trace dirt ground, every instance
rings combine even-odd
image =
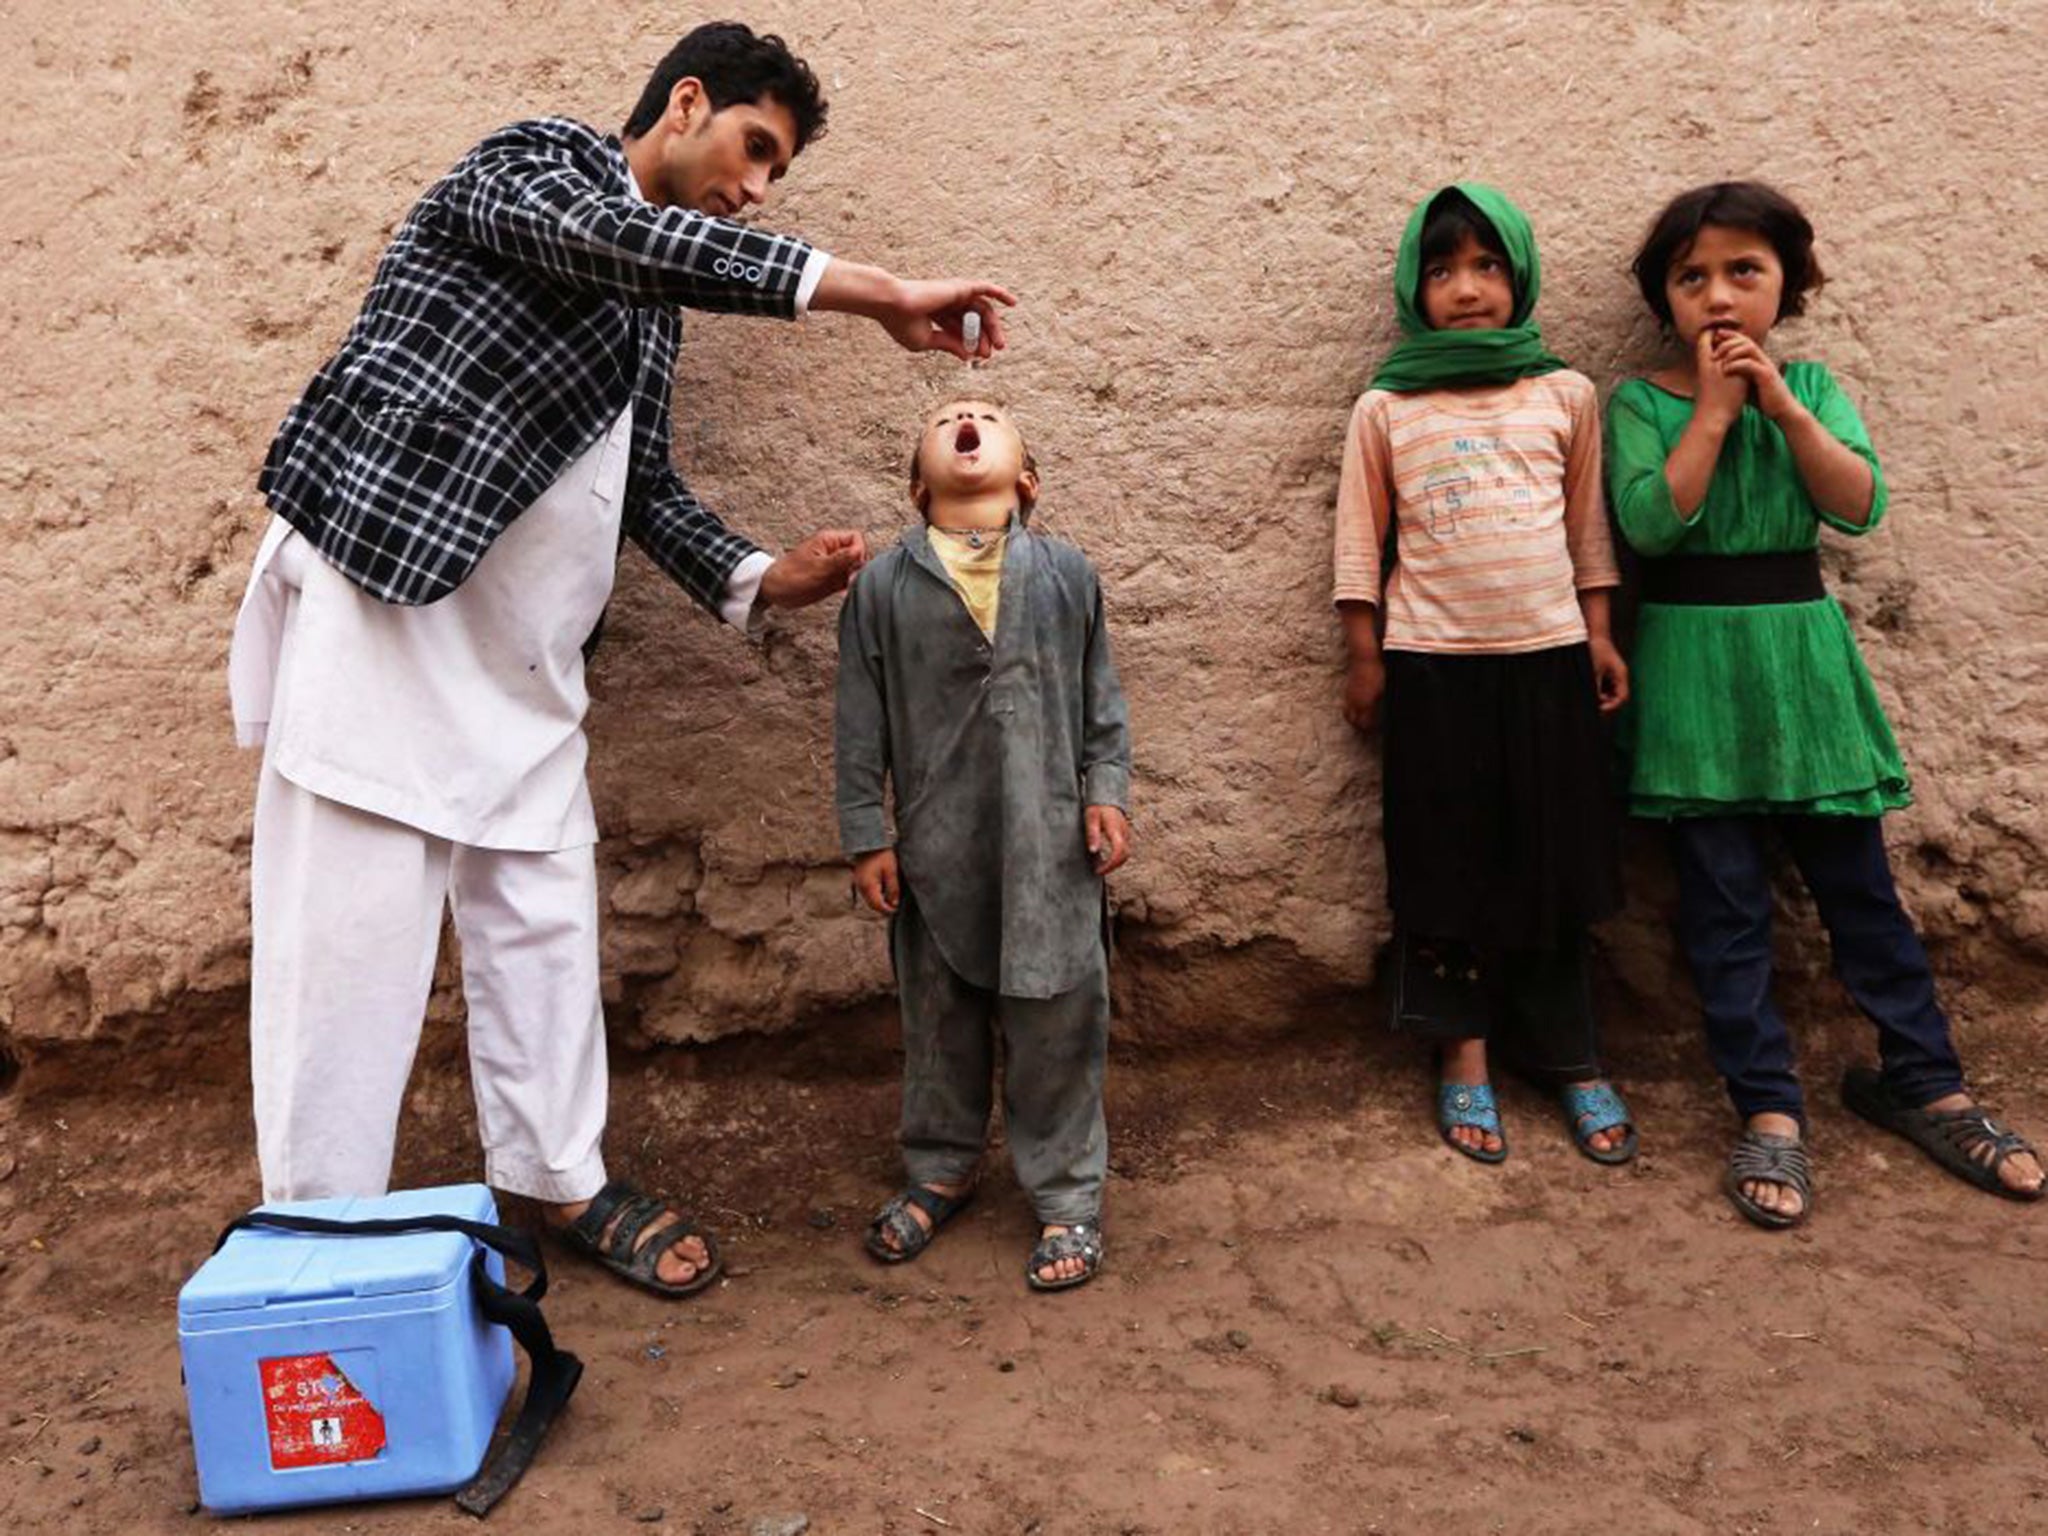
[[[1060,1297],[1031,1296],[1020,1279],[1030,1216],[999,1164],[982,1199],[918,1264],[884,1271],[859,1252],[858,1231],[892,1175],[893,1057],[882,1029],[865,1025],[788,1040],[617,1059],[615,1165],[690,1194],[727,1239],[731,1278],[698,1301],[663,1305],[563,1257],[548,1305],[557,1335],[589,1365],[582,1388],[535,1469],[492,1518],[500,1530],[730,1536],[769,1531],[1007,1533],[2035,1531],[2048,1516],[2048,1326],[2039,1306],[2048,1214],[1969,1192],[1817,1093],[1818,1214],[1804,1232],[1767,1236],[1738,1221],[1716,1191],[1724,1109],[1683,1045],[1630,1083],[1647,1150],[1632,1170],[1604,1171],[1572,1154],[1544,1099],[1513,1084],[1504,1093],[1514,1157],[1497,1171],[1454,1157],[1429,1134],[1421,1062],[1331,1029],[1257,1056],[1124,1054],[1112,1066],[1111,1266],[1096,1285]],[[0,1100],[0,1526],[12,1532],[203,1531],[178,1372],[174,1294],[255,1181],[236,1059],[225,1043],[206,1055],[144,1051],[71,1063]],[[468,1097],[449,1028],[438,1025],[417,1081],[398,1182],[427,1185],[470,1177]],[[467,1530],[469,1518],[433,1499],[256,1519],[263,1532]],[[1976,1076],[2038,1128],[2048,1124],[2043,1076],[1980,1058]],[[1825,1052],[1808,1069],[1818,1085],[1840,1065]]]

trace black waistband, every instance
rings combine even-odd
[[[1643,562],[1643,601],[1663,604],[1733,606],[1771,605],[1817,601],[1826,596],[1817,550],[1750,555],[1718,556],[1705,555],[1669,556]]]

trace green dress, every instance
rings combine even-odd
[[[1632,658],[1632,699],[1620,727],[1629,762],[1629,810],[1647,818],[1783,813],[1874,816],[1911,802],[1909,783],[1896,742],[1839,604],[1828,599],[1751,607],[1644,603]],[[1608,403],[1608,485],[1621,532],[1639,555],[1741,555],[1814,550],[1822,522],[1855,536],[1876,527],[1887,506],[1887,487],[1860,417],[1823,365],[1806,361],[1785,366],[1785,384],[1830,433],[1869,463],[1876,478],[1871,516],[1860,527],[1829,516],[1813,505],[1780,428],[1749,406],[1726,436],[1706,497],[1690,518],[1679,518],[1663,471],[1692,414],[1693,402],[1639,378],[1622,383]]]

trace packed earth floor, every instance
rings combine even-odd
[[[894,1175],[895,1060],[883,1028],[866,1026],[690,1051],[616,1052],[612,1157],[617,1169],[686,1196],[726,1242],[729,1278],[696,1301],[663,1303],[552,1249],[551,1323],[588,1372],[554,1439],[491,1521],[519,1533],[994,1533],[1733,1532],[2023,1532],[2048,1526],[2048,1322],[2040,1303],[2048,1213],[1967,1190],[1821,1093],[1843,1058],[1812,1052],[1818,1210],[1804,1231],[1766,1235],[1738,1219],[1717,1190],[1729,1116],[1686,1045],[1660,1046],[1654,1070],[1624,1072],[1646,1148],[1632,1169],[1603,1170],[1573,1154],[1547,1098],[1513,1083],[1503,1093],[1513,1158],[1497,1170],[1454,1156],[1433,1135],[1423,1062],[1383,1040],[1330,1028],[1223,1053],[1156,1055],[1124,1046],[1111,1063],[1110,1265],[1096,1284],[1055,1297],[1028,1294],[1020,1273],[1034,1228],[999,1153],[977,1202],[917,1264],[884,1269],[862,1255],[859,1235]],[[9,1533],[203,1532],[178,1367],[174,1297],[224,1222],[254,1198],[246,1093],[232,1048],[191,1053],[134,1047],[34,1068],[0,1102],[0,1522]],[[455,1031],[433,1029],[412,1094],[397,1183],[418,1186],[473,1178],[472,1125]],[[473,1530],[448,1500],[424,1500],[259,1517],[236,1527],[268,1533]],[[1974,1075],[2023,1127],[2048,1131],[2048,1073],[1979,1055]]]

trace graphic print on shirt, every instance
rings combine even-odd
[[[1447,539],[1456,535],[1458,514],[1466,509],[1474,484],[1471,474],[1462,469],[1436,472],[1425,479],[1423,489],[1428,511],[1428,526],[1431,536],[1440,539]]]
[[[1386,647],[1404,651],[1514,654],[1577,643],[1587,635],[1579,594],[1619,583],[1600,492],[1600,441],[1594,387],[1584,376],[1565,370],[1518,381],[1499,390],[1444,390],[1402,395],[1370,390],[1354,407],[1338,488],[1334,568],[1336,600],[1383,605]]]
[[[1437,540],[1455,539],[1462,529],[1473,533],[1485,527],[1531,526],[1539,514],[1523,456],[1501,436],[1462,436],[1451,439],[1447,449],[1455,462],[1432,470],[1422,482],[1427,532]]]

